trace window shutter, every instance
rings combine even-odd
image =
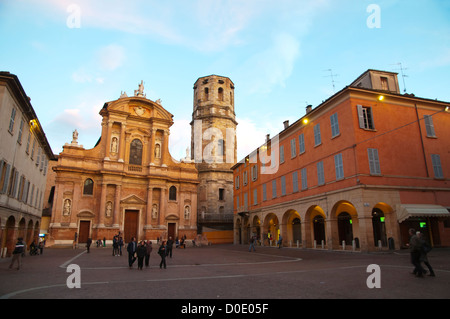
[[[357,105],[357,109],[359,122],[359,127],[363,129],[365,128],[364,121],[363,109],[362,105]]]

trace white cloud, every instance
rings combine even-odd
[[[111,44],[101,48],[97,51],[96,58],[101,69],[109,71],[112,71],[122,66],[126,58],[125,54],[125,50],[122,46],[115,44]]]
[[[282,33],[274,36],[272,40],[271,46],[264,51],[256,54],[248,59],[243,66],[241,71],[245,74],[252,74],[252,81],[248,83],[250,84],[249,92],[252,93],[258,92],[263,93],[269,93],[274,86],[284,86],[286,81],[291,75],[293,71],[295,63],[300,55],[300,42],[292,35],[286,33]]]

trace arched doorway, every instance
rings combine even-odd
[[[338,215],[338,224],[339,242],[341,245],[344,241],[346,245],[351,245],[353,240],[353,235],[352,218],[350,214],[346,212],[343,212]]]
[[[289,209],[291,210],[286,211],[283,217],[283,221],[282,223],[285,227],[282,233],[283,237],[283,242],[287,245],[296,245],[302,243],[301,222],[300,214],[294,209]]]
[[[271,213],[269,213],[265,218],[263,239],[265,243],[265,244],[270,245],[274,242],[272,241],[277,241],[279,236],[279,223],[278,218],[275,214]],[[271,242],[270,240],[271,237]]]
[[[261,222],[258,216],[254,216],[252,223],[252,227],[250,236],[256,236],[256,237],[258,241],[261,240]]]
[[[6,225],[5,238],[5,242],[3,246],[7,248],[7,252],[5,256],[10,257],[15,246],[15,241],[17,240],[16,235],[16,222],[14,217],[10,216],[7,220]]]
[[[378,247],[380,241],[383,248],[387,246],[386,225],[385,227],[386,223],[384,212],[380,209],[375,207],[372,211],[372,221],[374,240],[374,247]]]
[[[314,216],[312,220],[313,226],[314,241],[319,245],[323,244],[322,243],[326,244],[325,227],[325,220],[323,216],[319,214],[318,214]]]

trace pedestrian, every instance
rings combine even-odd
[[[168,242],[167,240],[166,255],[169,256],[169,254],[171,259],[172,257],[172,252],[174,241],[173,241],[171,236],[170,235]]]
[[[138,261],[138,269],[141,270],[142,270],[145,256],[147,251],[145,242],[143,239],[138,246],[136,252],[137,257]]]
[[[77,247],[77,245],[78,235],[76,231],[74,235],[73,245],[73,249],[76,249]]]
[[[280,233],[278,242],[279,250],[282,246],[282,241],[283,239],[281,234]]]
[[[21,237],[19,237],[14,250],[12,254],[13,255],[11,263],[9,267],[9,269],[12,269],[13,265],[17,262],[17,270],[19,270],[21,266],[21,261],[22,255],[24,252],[25,246]]]
[[[145,262],[145,266],[148,267],[149,265],[150,255],[152,251],[152,243],[149,239],[146,244],[146,249]]]
[[[92,243],[92,239],[90,238],[88,238],[87,241],[86,245],[87,251],[88,254],[90,251],[90,247]]]
[[[165,270],[166,268],[166,248],[165,241],[162,241],[162,243],[160,247],[159,248],[158,253],[161,257],[160,268],[161,269],[163,265]]]
[[[249,251],[250,253],[253,248],[253,251],[256,251],[254,244],[255,244],[255,239],[256,239],[254,235],[250,238],[250,242]]]
[[[419,238],[416,234],[414,229],[410,228],[409,231],[410,239],[409,243],[411,259],[411,262],[414,266],[413,274],[414,274],[418,277],[423,277],[423,273],[426,271],[422,268],[420,261],[422,246],[421,242]]]
[[[114,256],[118,256],[119,253],[118,248],[118,237],[116,234],[113,238],[113,250],[112,255]]]
[[[136,258],[135,253],[136,255],[136,248],[137,250],[136,244],[135,237],[132,237],[130,242],[128,244],[127,248],[128,256],[129,268],[131,269],[134,262],[135,262]]]
[[[428,260],[427,255],[431,250],[432,248],[430,244],[425,240],[423,238],[423,234],[419,232],[417,234],[422,244],[422,248],[420,258],[420,262],[423,262],[427,267],[430,273],[429,276],[434,277],[435,277],[435,274],[433,269],[431,265]]]
[[[119,238],[118,244],[119,250],[119,255],[122,256],[122,248],[124,244],[123,239],[120,235]]]
[[[40,255],[44,254],[43,253],[44,243],[43,239],[41,242],[40,240],[38,247],[39,247]]]

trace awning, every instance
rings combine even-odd
[[[413,204],[412,204],[406,204],[402,205],[398,205],[396,209],[398,222],[401,223],[407,219],[411,217],[419,217],[423,218],[430,217],[450,217],[450,213],[448,209],[442,206],[438,205]]]

